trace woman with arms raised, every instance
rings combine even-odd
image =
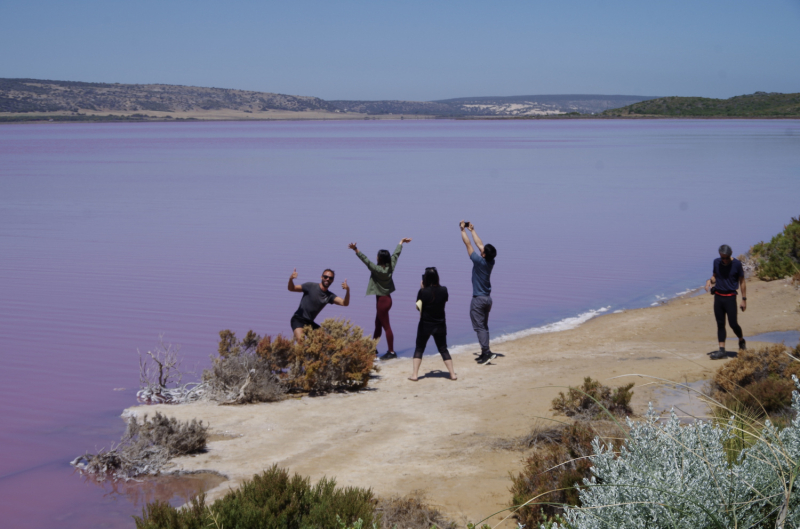
[[[438,272],[435,267],[428,267],[422,277],[422,284],[417,297],[417,305],[420,310],[420,320],[418,326],[413,363],[413,372],[409,380],[418,381],[418,373],[424,351],[429,338],[433,336],[437,348],[449,372],[450,380],[457,380],[457,376],[454,371],[452,359],[447,349],[446,338],[447,334],[445,312],[445,305],[449,298],[447,288],[440,285]]]
[[[376,309],[375,330],[372,339],[379,339],[385,328],[388,352],[380,358],[386,360],[398,358],[394,350],[393,334],[389,320],[389,311],[392,306],[391,293],[395,291],[395,287],[392,278],[393,273],[404,243],[410,243],[412,238],[403,238],[398,244],[393,254],[389,254],[388,250],[379,250],[376,263],[371,262],[368,257],[358,250],[356,243],[351,243],[347,246],[353,250],[371,272],[366,295],[376,295]]]

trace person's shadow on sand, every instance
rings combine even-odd
[[[419,376],[418,380],[429,378],[442,378],[450,380],[449,372],[442,371],[437,369],[438,370],[433,370]]]

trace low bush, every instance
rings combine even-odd
[[[312,392],[323,392],[342,389],[347,390],[358,390],[367,386],[372,371],[377,370],[374,361],[377,341],[363,335],[362,329],[345,320],[335,319],[325,319],[319,329],[313,330],[309,327],[304,328],[304,338],[302,342],[294,344],[279,336],[275,340],[267,336],[258,343],[257,353],[269,365],[273,372],[278,373],[283,383],[292,390]]]
[[[525,461],[522,471],[515,476],[511,476],[512,508],[525,505],[515,511],[514,515],[520,524],[530,527],[537,527],[563,514],[565,505],[576,505],[578,501],[578,487],[583,481],[591,476],[591,463],[588,457],[593,454],[593,440],[597,437],[619,436],[620,431],[618,425],[605,421],[579,421],[549,429],[537,428],[525,438],[535,450]]]
[[[632,390],[634,383],[612,389],[586,376],[583,385],[579,388],[569,387],[566,396],[562,391],[552,403],[553,410],[561,412],[569,417],[578,416],[585,418],[593,418],[606,411],[616,415],[626,415],[633,414],[629,404],[633,395]]]
[[[800,526],[800,394],[796,390],[791,397],[795,419],[780,431],[768,422],[756,434],[756,440],[731,463],[725,442],[736,434],[733,423],[723,426],[710,422],[699,421],[683,427],[674,413],[665,424],[651,411],[644,422],[631,424],[630,438],[618,450],[597,440],[593,442],[592,477],[584,481],[579,494],[580,506],[565,508],[566,527],[575,528],[621,529],[649,527],[660,528],[795,528]],[[796,388],[800,385],[795,377]]]
[[[119,445],[93,455],[88,453],[73,460],[71,464],[83,472],[94,475],[100,482],[106,478],[127,479],[142,475],[156,475],[168,466],[170,458],[199,452],[205,449],[208,436],[208,427],[193,419],[191,422],[182,422],[157,412],[151,421],[145,415],[141,424],[133,417],[129,418],[126,431]]]
[[[800,216],[792,218],[790,224],[785,226],[783,232],[776,235],[767,243],[761,242],[751,247],[750,252],[756,262],[756,273],[758,277],[764,280],[780,279],[785,277],[792,276],[800,272]]]
[[[378,519],[375,512],[376,501],[371,490],[351,487],[342,488],[336,487],[335,480],[324,478],[313,486],[309,479],[296,475],[292,476],[285,470],[275,466],[255,476],[210,505],[206,504],[204,494],[194,498],[189,506],[178,509],[165,502],[153,502],[144,508],[141,517],[134,517],[137,529],[198,529],[207,527],[249,529],[341,529],[342,525],[358,525],[359,519],[364,527],[370,528]]]
[[[740,351],[736,358],[729,361],[717,371],[712,381],[713,396],[721,405],[723,409],[737,410],[746,408],[757,414],[769,414],[782,412],[790,406],[793,387],[790,377],[800,375],[800,347],[790,348],[782,344],[773,344],[757,350]]]
[[[456,529],[456,524],[447,518],[443,513],[427,504],[423,495],[418,491],[404,497],[392,497],[379,500],[376,509],[381,521],[379,527],[383,529],[430,529],[434,527],[440,529]]]
[[[203,372],[203,380],[207,385],[208,397],[222,403],[239,404],[276,401],[282,399],[287,390],[272,366],[256,349],[260,339],[253,331],[249,331],[243,341],[237,340],[235,334],[229,330],[220,331],[219,358],[214,358],[212,368]],[[283,340],[280,334],[276,340]]]

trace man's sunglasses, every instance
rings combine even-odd
[[[321,277],[326,280],[333,280],[334,278],[334,276],[324,275]]]

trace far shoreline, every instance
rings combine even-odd
[[[521,121],[598,120],[602,121],[615,120],[757,120],[800,120],[800,116],[670,116],[648,115],[605,116],[584,114],[578,115],[567,114],[510,116],[460,116],[407,114],[368,114],[303,111],[272,111],[255,114],[235,111],[210,113],[196,112],[152,112],[148,114],[132,112],[109,113],[93,111],[89,113],[0,113],[0,125],[89,123],[170,123],[225,122],[252,122],[295,121],[299,122],[340,121],[421,121],[432,120],[471,121]]]

